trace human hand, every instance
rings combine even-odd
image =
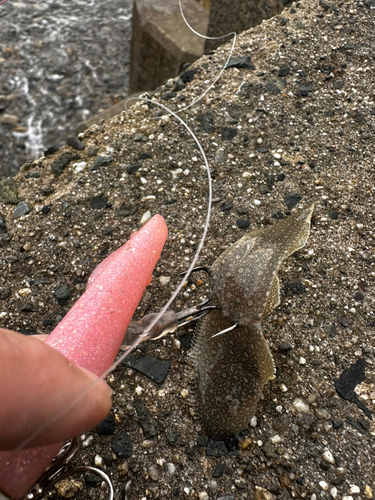
[[[68,415],[64,413],[28,443],[28,448],[63,442],[86,431],[105,418],[111,408],[111,389],[105,382],[92,373],[69,362],[67,358],[44,342],[48,336],[27,336],[8,330],[0,329],[0,427],[4,432],[0,432],[0,450],[11,450],[20,445],[36,431],[60,413],[73,401],[81,395],[97,379],[98,383],[81,398],[79,402],[70,409]]]

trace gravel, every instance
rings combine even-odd
[[[287,259],[279,274],[280,285],[303,283],[304,293],[282,293],[280,304],[262,323],[277,369],[276,378],[266,385],[256,411],[256,420],[241,435],[219,445],[208,438],[206,447],[197,445],[204,433],[194,401],[195,376],[187,352],[193,328],[188,326],[157,341],[145,342],[133,355],[138,359],[147,356],[171,363],[162,386],[123,363],[107,379],[114,390],[112,416],[116,424],[114,436],[99,435],[94,428],[81,439],[84,447],[73,463],[92,465],[96,456],[107,457],[102,467],[113,479],[116,498],[174,498],[195,499],[205,491],[209,498],[264,499],[374,498],[375,426],[359,407],[337,395],[333,382],[359,361],[365,365],[365,379],[355,387],[355,394],[373,414],[375,405],[374,308],[375,285],[374,266],[375,217],[374,210],[375,107],[373,79],[374,11],[369,2],[345,1],[326,8],[314,0],[295,3],[280,15],[239,36],[234,57],[250,56],[256,69],[232,68],[225,71],[217,87],[200,103],[183,114],[201,140],[213,171],[214,203],[209,233],[198,264],[208,266],[230,245],[248,231],[278,223],[271,214],[290,216],[284,197],[291,193],[301,196],[296,208],[316,202],[311,233],[305,247]],[[160,310],[191,261],[203,229],[207,201],[207,176],[193,142],[175,120],[154,120],[148,105],[136,105],[131,110],[86,131],[78,138],[86,147],[80,152],[67,147],[22,168],[13,185],[0,185],[0,207],[9,239],[1,248],[0,269],[0,323],[4,328],[48,334],[83,293],[90,273],[105,256],[125,242],[147,211],[164,215],[171,235],[134,319]],[[182,89],[188,103],[205,89],[226,57],[219,51],[207,55],[192,65],[196,76]],[[191,277],[172,307],[176,312],[201,302],[208,295],[211,278],[202,272]],[[222,139],[222,127],[227,127],[232,104],[246,109],[234,126],[238,134],[231,140]],[[50,166],[63,152],[79,155],[55,178]],[[267,82],[287,66],[286,87],[279,94],[268,90]],[[72,292],[65,306],[58,303],[53,293],[58,284],[67,284]],[[30,212],[14,220],[12,202],[16,198],[30,205]],[[277,177],[281,170],[285,177],[262,196],[258,193],[268,176]],[[213,115],[214,133],[201,132],[199,114]],[[102,494],[99,488],[83,486],[82,498],[97,500]],[[237,226],[238,209],[245,210],[251,227],[244,230]],[[96,170],[89,170],[96,156],[113,158],[111,163]],[[91,199],[104,196],[109,202],[100,210],[91,207]],[[137,164],[142,154],[149,153],[136,173],[128,174],[127,167]],[[158,101],[176,82],[170,82],[153,95]],[[176,96],[167,102],[173,110],[184,104]],[[226,464],[221,476],[212,478],[218,463]],[[143,428],[147,431],[158,428],[158,434],[146,440]],[[171,276],[168,286],[160,286],[160,276]],[[324,461],[323,454],[329,450],[335,463]],[[220,210],[220,203],[232,203],[232,209]],[[40,191],[47,186],[55,189],[47,196]],[[51,282],[36,284],[39,277],[51,278]],[[45,204],[52,208],[48,215],[40,212]],[[74,162],[87,164],[77,172]],[[334,82],[338,79],[345,83],[338,89]]]

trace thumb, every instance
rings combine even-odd
[[[108,414],[112,404],[110,387],[102,380],[92,373],[69,362],[62,354],[36,338],[28,337],[8,330],[0,329],[0,402],[0,428],[7,429],[6,435],[0,435],[0,450],[8,450],[15,449],[31,436],[36,435],[27,444],[28,448],[62,442],[80,434],[94,426]],[[80,399],[67,409],[78,397]]]

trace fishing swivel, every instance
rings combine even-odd
[[[55,458],[52,463],[30,490],[21,500],[39,500],[58,482],[71,476],[76,474],[89,472],[98,476],[105,482],[108,490],[108,495],[107,500],[114,500],[114,490],[110,478],[102,471],[96,468],[89,466],[78,466],[74,467],[69,465],[79,449],[79,441],[77,437],[63,446],[58,454]]]

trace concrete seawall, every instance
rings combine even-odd
[[[360,399],[373,413],[375,388],[374,351],[375,316],[373,298],[375,293],[374,244],[375,89],[374,85],[375,7],[373,0],[333,2],[311,0],[294,3],[280,14],[241,34],[232,57],[237,59],[210,93],[181,116],[193,128],[201,142],[211,165],[215,201],[207,240],[199,264],[210,266],[222,251],[248,231],[272,225],[295,209],[317,201],[311,233],[305,248],[286,260],[280,274],[282,302],[263,323],[277,369],[276,379],[267,385],[248,433],[225,444],[208,442],[197,415],[194,419],[186,395],[194,397],[194,373],[187,360],[188,329],[144,345],[135,357],[152,356],[172,363],[163,386],[123,365],[113,375],[115,436],[127,432],[133,444],[133,457],[127,461],[112,454],[111,436],[100,436],[92,430],[93,441],[76,460],[93,463],[96,455],[105,457],[103,468],[112,476],[118,498],[253,499],[261,500],[299,498],[373,498],[375,424],[356,405],[337,396],[333,381],[360,359],[365,369],[365,381],[356,388]],[[0,326],[28,333],[48,333],[83,292],[89,273],[106,255],[118,247],[151,214],[160,213],[167,221],[170,237],[136,316],[159,310],[191,260],[203,228],[207,204],[207,175],[196,147],[184,128],[160,108],[140,104],[81,133],[82,150],[77,142],[23,167],[14,180],[0,182]],[[151,97],[178,112],[202,93],[223,64],[230,44],[193,62],[181,90],[174,90],[177,78],[162,85]],[[175,311],[196,304],[208,295],[210,282],[206,275],[193,276],[174,305]],[[153,437],[146,437],[132,403],[139,397],[159,426]],[[64,306],[58,303],[54,290],[64,284],[72,293]],[[92,498],[92,490],[86,489],[85,498]]]

